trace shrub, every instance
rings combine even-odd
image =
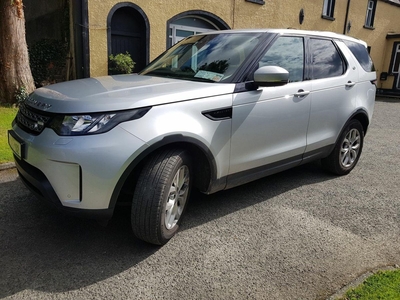
[[[109,66],[108,70],[110,75],[123,74],[128,74],[132,73],[133,69],[134,69],[135,63],[128,52],[124,53],[126,54],[120,53],[116,55],[111,54],[109,57]]]
[[[28,97],[28,93],[25,87],[20,87],[17,91],[16,89],[15,95],[16,105],[18,106],[23,102],[24,102],[27,97]]]

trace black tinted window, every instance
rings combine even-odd
[[[340,54],[334,45],[332,41],[328,40],[320,39],[311,39],[312,68],[313,79],[317,79],[333,77],[342,75],[345,70],[345,64],[342,59]]]
[[[368,53],[367,48],[363,45],[355,42],[347,41],[343,41],[347,46],[356,58],[365,71],[370,72],[375,70],[373,63]]]
[[[274,43],[267,51],[259,63],[259,67],[268,66],[278,66],[283,68],[289,71],[289,82],[295,82],[303,80],[304,67],[304,45],[303,38],[299,37],[279,37]]]

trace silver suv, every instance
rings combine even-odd
[[[15,160],[21,179],[39,198],[43,198],[68,212],[109,219],[118,203],[128,201],[131,205],[131,224],[135,236],[148,242],[161,245],[166,243],[177,231],[186,208],[191,188],[195,188],[207,194],[234,187],[286,169],[318,159],[322,159],[322,165],[335,174],[345,175],[354,168],[361,154],[364,137],[373,114],[376,86],[376,74],[364,42],[345,36],[326,32],[269,30],[235,30],[215,32],[188,37],[166,51],[138,74],[111,76],[70,81],[37,89],[21,106],[9,134],[9,144],[15,155]]]

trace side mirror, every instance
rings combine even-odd
[[[285,69],[281,67],[275,66],[265,66],[256,70],[254,74],[254,83],[260,86],[268,87],[269,86],[281,86],[287,84],[289,80],[289,72]]]

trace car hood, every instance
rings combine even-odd
[[[26,101],[26,104],[37,109],[54,113],[88,113],[132,109],[142,107],[166,104],[167,103],[197,99],[231,93],[234,91],[235,84],[211,83],[198,82],[166,78],[147,76],[133,74],[131,75],[121,75],[82,79],[64,82],[40,88],[30,95]]]

